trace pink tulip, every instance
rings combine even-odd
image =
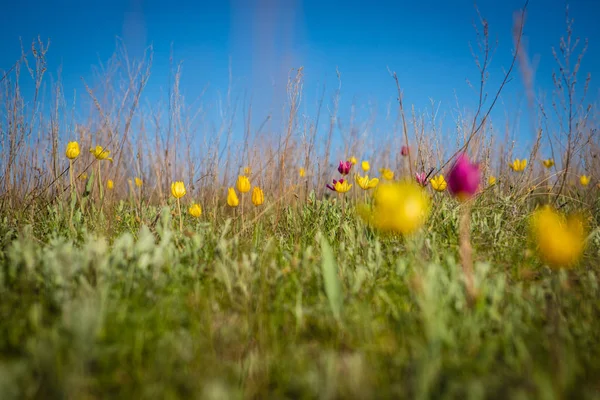
[[[403,145],[401,149],[401,155],[404,156],[408,156],[409,152],[409,147],[405,145]]]
[[[349,174],[352,164],[350,161],[340,161],[338,168],[339,173],[343,175],[345,175]]]
[[[460,200],[465,200],[473,196],[478,190],[481,178],[480,168],[478,164],[470,162],[467,155],[463,153],[458,156],[447,177],[448,189],[452,195],[456,196]]]
[[[415,174],[415,178],[417,182],[418,183],[422,186],[426,186],[427,184],[427,179],[428,175],[423,171],[424,172],[416,173]]]

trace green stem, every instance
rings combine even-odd
[[[180,226],[180,232],[184,231],[183,230],[183,223],[181,209],[180,200],[181,199],[177,198],[177,204],[179,216]]]

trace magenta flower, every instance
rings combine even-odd
[[[463,201],[473,196],[478,190],[481,178],[479,164],[470,162],[467,155],[463,153],[458,156],[447,177],[448,189],[452,195],[456,196],[459,200]]]
[[[333,184],[327,184],[326,187],[331,190],[334,191],[338,191],[335,189],[336,183],[344,184],[344,180],[343,178],[338,181],[338,180],[333,179]]]
[[[339,173],[343,175],[348,175],[352,166],[352,162],[350,161],[340,161],[338,168]]]
[[[424,172],[416,173],[415,174],[415,178],[418,184],[419,183],[423,187],[427,185],[427,179],[428,175],[423,171]]]
[[[409,152],[409,147],[405,145],[403,145],[401,149],[401,155],[404,156],[408,156]]]

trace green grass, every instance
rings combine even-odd
[[[382,236],[357,221],[351,205],[343,214],[337,201],[311,199],[305,204],[286,207],[278,219],[273,209],[240,232],[240,220],[229,221],[207,209],[199,221],[186,216],[184,234],[178,231],[179,220],[167,209],[145,206],[138,221],[128,202],[119,204],[104,216],[76,211],[74,229],[70,229],[67,212],[58,204],[0,218],[0,399],[19,398],[204,398],[208,399],[277,398],[403,398],[600,399],[600,238],[594,235],[578,268],[567,271],[553,271],[542,265],[528,248],[526,219],[533,206],[528,199],[517,200],[486,193],[474,204],[472,233],[478,298],[469,305],[458,260],[458,205],[446,196],[436,195],[434,212],[420,233],[410,238]],[[595,228],[600,217],[598,203],[590,213]]]

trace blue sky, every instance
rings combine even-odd
[[[188,100],[193,100],[207,87],[204,102],[213,102],[227,90],[229,59],[232,67],[234,92],[253,100],[256,125],[270,112],[280,113],[289,68],[304,66],[305,90],[302,112],[315,116],[317,96],[325,83],[327,89],[326,104],[337,86],[336,66],[342,74],[340,116],[347,124],[352,104],[356,105],[358,119],[366,120],[373,109],[377,110],[377,120],[384,120],[387,104],[395,104],[396,88],[386,69],[397,71],[406,102],[421,110],[429,106],[430,97],[440,103],[443,114],[456,114],[456,98],[462,107],[475,108],[477,91],[467,85],[466,80],[476,83],[479,77],[468,46],[476,40],[473,24],[477,17],[472,1],[327,1],[310,0],[152,1],[133,0],[79,1],[39,1],[23,0],[4,3],[0,17],[0,69],[7,69],[20,57],[19,37],[27,44],[37,35],[52,42],[48,56],[50,74],[56,77],[59,66],[67,96],[75,89],[83,93],[80,77],[92,81],[92,67],[107,60],[114,51],[117,36],[123,38],[131,56],[139,56],[145,47],[152,43],[155,53],[152,74],[146,93],[151,99],[167,88],[170,50],[172,43],[175,59],[183,61],[182,90]],[[565,31],[565,2],[553,0],[532,0],[529,5],[525,35],[528,56],[536,66],[535,88],[537,93],[552,93],[551,72],[556,68],[551,51]],[[477,3],[481,13],[489,21],[491,39],[499,41],[490,72],[490,92],[495,89],[510,61],[513,45],[511,32],[514,12],[521,8],[523,1],[486,1]],[[575,20],[575,36],[591,39],[582,68],[582,73],[600,71],[600,3],[596,0],[572,0],[569,13]],[[527,114],[523,95],[524,91],[518,72],[508,86],[495,114],[497,125],[502,125],[502,115]],[[600,96],[600,79],[593,74],[589,99],[596,102]],[[532,134],[524,122],[514,133],[526,143]]]

